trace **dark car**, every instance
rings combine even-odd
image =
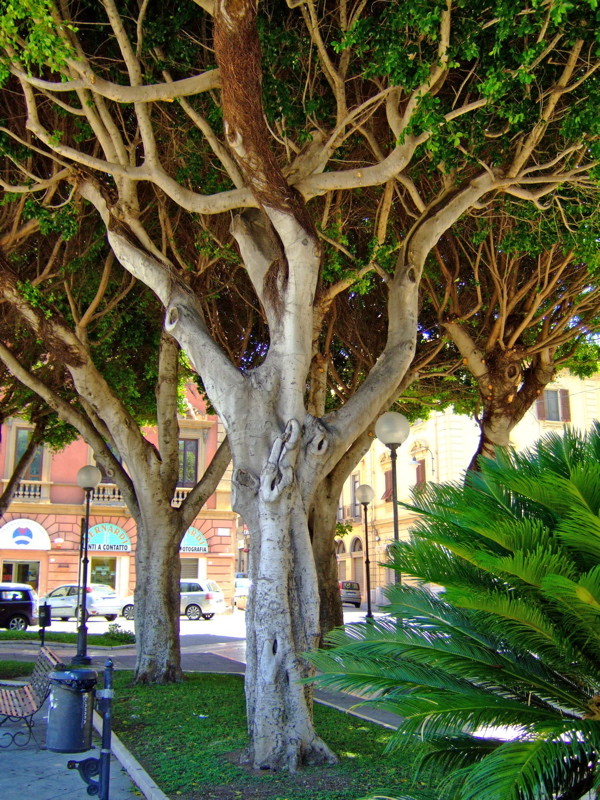
[[[339,584],[340,595],[342,604],[345,603],[353,604],[356,608],[360,607],[362,599],[361,595],[360,586],[356,581],[340,581]]]
[[[30,625],[38,624],[38,597],[34,589],[27,584],[2,582],[0,586],[0,626],[12,630],[24,630]]]

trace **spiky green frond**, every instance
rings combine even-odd
[[[600,519],[597,512],[585,511],[580,513],[570,513],[565,516],[556,527],[556,536],[561,544],[579,565],[579,569],[586,569],[589,565],[600,562]]]
[[[598,567],[591,574],[582,575],[578,581],[574,581],[559,575],[549,575],[542,581],[541,590],[545,596],[561,604],[563,613],[566,619],[571,625],[572,635],[580,640],[589,641],[591,646],[596,652],[600,646],[600,582],[598,578]]]
[[[370,624],[349,626],[329,637],[334,648],[313,661],[323,672],[319,681],[346,690],[377,691],[369,702],[400,715],[403,720],[392,742],[399,747],[416,737],[423,745],[423,763],[431,760],[450,771],[442,793],[446,800],[575,800],[600,783],[597,760],[600,742],[600,429],[599,422],[586,437],[568,429],[563,436],[551,434],[526,453],[500,452],[496,461],[482,460],[480,472],[468,474],[464,485],[431,486],[415,496],[411,508],[422,515],[409,540],[393,547],[391,567],[417,580],[417,587],[394,585],[387,590],[389,619]],[[427,590],[428,581],[445,587],[440,595]],[[504,729],[508,741],[500,741],[498,729]]]
[[[515,548],[511,554],[499,556],[487,553],[478,554],[477,561],[481,568],[497,576],[501,575],[507,580],[518,578],[516,584],[523,583],[539,587],[542,579],[549,573],[561,574],[567,577],[573,577],[577,572],[576,566],[563,549],[560,550],[550,542],[545,546],[541,543],[535,550]]]
[[[540,739],[526,741],[506,742],[469,770],[468,778],[456,800],[541,800],[563,794],[568,790],[579,786],[583,783],[582,789],[589,789],[589,764],[595,762],[594,749],[575,738],[565,742]]]

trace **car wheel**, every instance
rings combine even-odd
[[[214,617],[214,613],[206,613],[202,614],[202,616],[205,620],[209,620],[213,618]]]
[[[110,622],[116,620],[117,616],[116,614],[107,614],[109,615],[105,615],[105,619]]]
[[[122,615],[125,619],[130,620],[134,620],[135,615],[134,604],[129,604],[124,606],[122,610]]]
[[[362,603],[354,603],[354,605],[356,608],[360,608],[361,604]]]
[[[8,630],[19,631],[25,631],[29,623],[27,618],[22,615],[13,615],[9,620],[6,626]]]
[[[65,622],[69,620],[69,617],[63,617],[65,616],[61,617],[60,618],[61,621],[65,621]]]
[[[202,616],[202,611],[200,607],[196,604],[192,604],[187,607],[186,612],[186,616],[191,620],[198,620]]]

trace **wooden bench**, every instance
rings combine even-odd
[[[34,714],[42,707],[50,691],[49,673],[56,669],[63,667],[62,661],[49,648],[42,646],[34,664],[33,670],[27,682],[19,685],[0,685],[0,727],[9,721],[24,721],[28,731],[19,730],[14,733],[3,731],[0,737],[0,747],[5,748],[11,745],[24,746],[30,741],[34,724],[33,719]],[[8,738],[7,744],[3,743]]]

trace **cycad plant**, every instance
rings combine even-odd
[[[398,544],[393,553],[393,567],[402,572],[403,582],[388,589],[390,618],[333,631],[328,640],[333,647],[310,658],[321,673],[318,682],[339,689],[367,693],[377,705],[399,714],[404,719],[393,740],[393,748],[422,741],[421,764],[433,764],[435,773],[444,775],[441,796],[457,800],[567,800],[597,796],[600,738],[600,428],[598,424],[586,437],[569,430],[563,436],[550,435],[525,454],[501,452],[496,460],[481,461],[481,471],[468,474],[464,484],[431,486],[413,499],[421,518],[409,541]],[[427,584],[445,587],[437,594]]]

